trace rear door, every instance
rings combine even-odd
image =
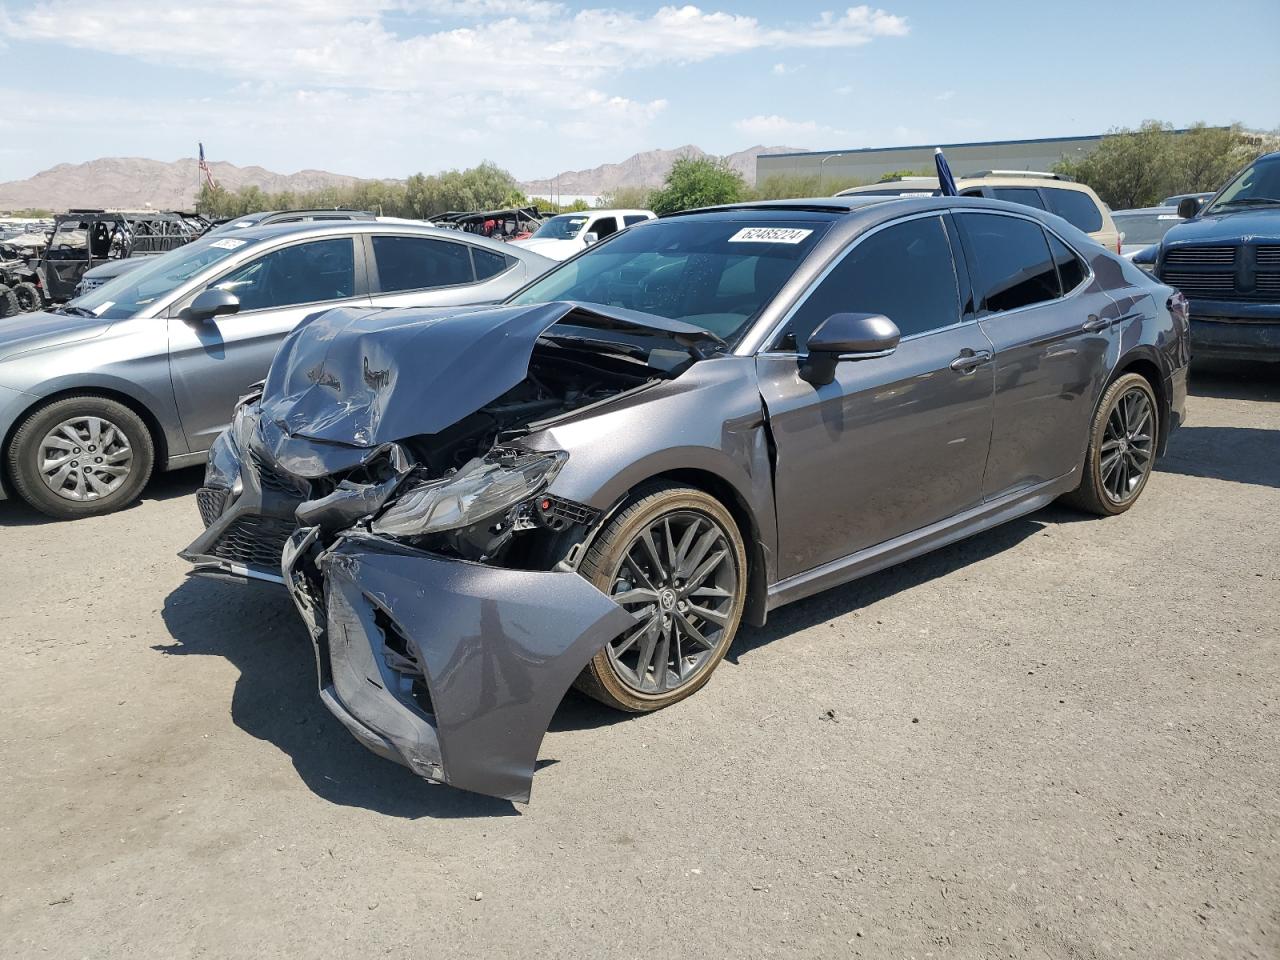
[[[991,345],[962,305],[967,279],[956,270],[957,243],[943,215],[931,214],[890,224],[862,237],[820,280],[787,322],[781,340],[757,357],[758,378],[776,445],[775,493],[778,524],[780,575],[785,578],[919,529],[979,505],[992,423],[993,367]],[[892,356],[837,363],[835,382],[817,388],[799,377],[806,337],[830,315],[842,312],[879,312],[898,324],[903,338]]]
[[[1001,212],[958,211],[954,214],[969,266],[979,324],[995,349],[995,411],[983,496],[989,500],[1066,475],[1079,467],[1096,396],[1107,376],[1114,333],[1110,327],[1119,316],[1116,304],[1105,294],[1083,258],[1035,220]]]
[[[240,312],[197,324],[177,315],[201,291],[194,291],[172,310],[168,321],[171,376],[182,424],[193,452],[205,450],[228,423],[237,398],[252,384],[264,378],[283,338],[306,316],[328,308],[347,305],[369,305],[362,250],[349,235],[290,243],[232,268],[202,287],[228,289],[240,298]]]
[[[371,294],[376,305],[397,307],[418,306],[445,306],[498,300],[521,285],[524,279],[523,269],[516,258],[480,245],[447,239],[414,235],[382,234],[369,236]]]

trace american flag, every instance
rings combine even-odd
[[[208,184],[211,189],[216,189],[216,184],[213,178],[208,163],[206,162],[204,149],[202,141],[199,144],[199,157],[198,168],[203,174]]]

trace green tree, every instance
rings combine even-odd
[[[637,186],[623,186],[610,193],[602,195],[599,206],[603,209],[648,209],[650,202],[651,192],[648,188]]]
[[[695,208],[739,201],[746,195],[747,188],[741,174],[731,168],[724,158],[686,156],[676,160],[662,187],[650,196],[650,208],[660,215]]]

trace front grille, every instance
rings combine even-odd
[[[1184,294],[1194,297],[1220,297],[1232,295],[1235,289],[1235,273],[1211,273],[1176,270],[1165,270],[1161,281],[1181,290]]]
[[[221,516],[224,511],[229,492],[225,489],[219,488],[202,487],[197,490],[196,495],[197,506],[204,526],[207,528]]]
[[[292,522],[276,518],[256,516],[244,516],[233,521],[211,550],[212,555],[228,561],[274,569],[280,567],[283,547],[295,528]]]
[[[1267,267],[1280,268],[1280,245],[1267,245],[1257,247],[1257,265],[1260,267]]]
[[[270,465],[257,451],[250,450],[250,458],[255,469],[262,488],[299,496],[301,492],[301,482]]]
[[[1232,266],[1235,261],[1236,246],[1188,246],[1171,248],[1165,255],[1165,264],[1198,265]]]
[[[566,525],[591,525],[599,515],[599,511],[584,504],[553,496],[545,496],[538,501],[538,509],[546,519],[559,521]]]

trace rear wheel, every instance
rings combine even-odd
[[[640,621],[634,628],[613,640],[593,658],[576,683],[579,689],[612,707],[631,712],[650,712],[682,700],[703,686],[724,656],[736,632],[744,609],[747,578],[745,547],[735,521],[721,503],[701,490],[665,483],[641,490],[637,499],[616,516],[596,540],[581,564],[580,573]]]
[[[43,300],[37,287],[32,282],[24,281],[12,286],[12,293],[16,300],[19,312],[33,312],[39,310],[43,307]]]
[[[1155,394],[1149,382],[1140,374],[1130,373],[1120,377],[1105,392],[1093,421],[1082,481],[1079,488],[1063,499],[1084,511],[1104,516],[1113,516],[1127,511],[1136,501],[1145,487],[1154,466],[1159,427],[1159,410]]]
[[[13,291],[8,285],[0,284],[0,318],[10,317],[16,315],[20,312],[18,300]]]
[[[64,398],[33,411],[15,432],[7,452],[8,473],[19,495],[34,508],[53,517],[67,519],[113,512],[135,500],[151,473],[154,460],[154,446],[148,429],[138,415],[119,402],[104,397],[88,395]]]

